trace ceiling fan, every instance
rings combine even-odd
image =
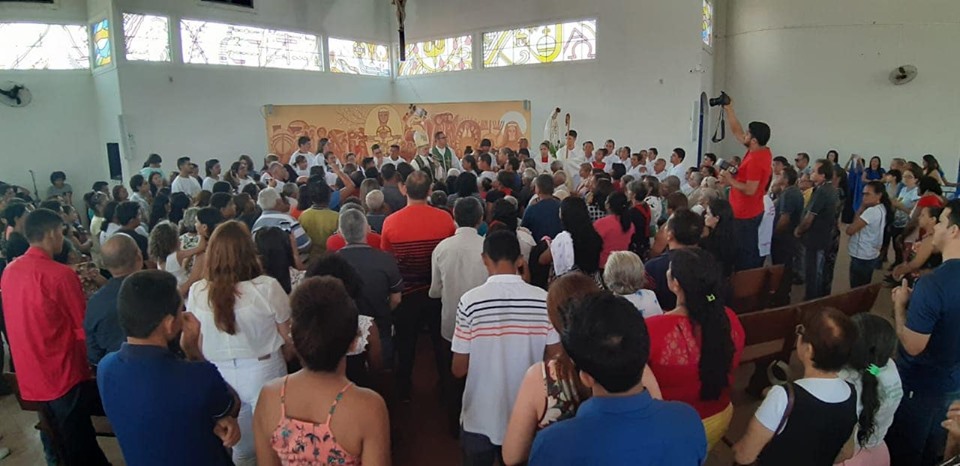
[[[889,79],[893,85],[900,85],[907,84],[916,78],[918,73],[916,66],[910,65],[903,65],[891,71]]]
[[[0,85],[0,103],[12,107],[26,107],[32,100],[32,94],[28,88],[23,85],[10,81],[8,81]]]

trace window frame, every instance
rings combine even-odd
[[[151,12],[133,11],[121,11],[120,17],[123,24],[121,28],[123,35],[123,60],[127,63],[150,64],[170,64],[175,62],[174,58],[175,54],[174,33],[173,27],[174,19],[171,15],[167,14]],[[136,59],[132,60],[128,58],[129,52],[127,45],[127,38],[125,24],[125,15],[149,16],[165,18],[167,22],[167,33],[168,57],[165,61]],[[181,62],[183,65],[182,57]]]
[[[522,68],[529,65],[544,66],[555,66],[561,64],[567,65],[572,64],[579,64],[594,63],[600,58],[599,49],[600,36],[601,36],[598,16],[587,16],[576,19],[572,19],[546,20],[537,24],[518,24],[511,26],[499,27],[495,29],[491,28],[479,32],[479,52],[481,63],[481,69],[488,70]],[[536,28],[576,22],[587,22],[591,20],[594,24],[594,57],[589,59],[562,61],[542,62],[506,65],[500,66],[487,66],[484,62],[484,54],[483,45],[484,35],[525,28]]]
[[[59,73],[72,72],[81,72],[91,74],[94,72],[92,60],[92,38],[90,24],[85,23],[49,22],[43,22],[31,20],[15,20],[13,21],[0,21],[0,24],[26,24],[46,26],[74,27],[78,27],[87,41],[85,49],[87,54],[86,59],[82,61],[86,63],[86,67],[76,68],[0,68],[0,73],[9,72],[21,73],[26,72],[55,72]]]
[[[444,36],[438,36],[412,40],[407,40],[406,45],[428,42],[469,37],[471,41],[470,54],[471,65],[469,69],[459,70],[441,71],[429,73],[406,75],[401,74],[400,69],[401,68],[399,43],[394,44],[393,51],[395,55],[392,60],[395,64],[395,70],[394,77],[397,79],[404,78],[402,79],[441,75],[449,73],[475,72],[484,68],[476,66],[477,52],[476,44],[477,44],[477,31],[465,31],[464,33]]]
[[[179,36],[179,49],[180,63],[186,66],[205,67],[210,66],[230,69],[271,70],[277,70],[314,73],[321,72],[327,72],[327,60],[324,55],[324,36],[318,33],[299,30],[281,29],[275,29],[271,27],[255,24],[239,24],[231,21],[229,22],[217,19],[199,19],[187,17],[179,17],[177,23],[177,33]],[[187,61],[188,55],[184,49],[186,43],[186,39],[183,33],[182,25],[183,21],[195,21],[219,24],[238,27],[246,27],[276,32],[283,32],[314,36],[317,38],[318,60],[319,69],[308,69],[282,68],[270,66],[255,66],[235,65],[219,63],[194,63]]]
[[[322,71],[337,75],[354,76],[377,78],[384,78],[391,79],[397,76],[393,63],[399,56],[394,54],[394,47],[389,43],[380,43],[373,41],[368,41],[361,39],[353,39],[340,37],[336,37],[332,35],[323,36],[325,47],[323,50],[323,57],[327,64],[326,68]],[[387,75],[373,74],[359,74],[339,72],[333,70],[333,66],[330,57],[330,40],[351,41],[349,42],[368,44],[385,47],[387,51]]]

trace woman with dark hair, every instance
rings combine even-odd
[[[505,198],[495,202],[492,207],[490,229],[499,224],[504,225],[507,230],[515,232],[520,245],[521,254],[525,260],[529,260],[530,251],[537,245],[529,229],[519,226],[518,209],[517,205]]]
[[[162,169],[161,170],[162,159],[159,155],[154,153],[149,155],[143,165],[143,167],[140,171],[141,175],[151,180],[153,172],[159,174],[162,180],[164,173]]]
[[[243,221],[250,229],[259,217],[260,213],[259,208],[248,193],[240,193],[233,197],[233,202],[235,206],[237,215],[237,220]],[[302,192],[300,196],[304,196]]]
[[[110,201],[105,204],[102,213],[104,218],[101,224],[99,236],[99,241],[101,245],[104,244],[111,234],[121,227],[116,222],[116,210],[120,203],[114,201]],[[153,224],[151,223],[151,229]]]
[[[872,313],[861,313],[851,318],[858,330],[858,338],[852,349],[849,361],[844,369],[840,371],[840,378],[854,385],[858,396],[858,410],[859,414],[856,445],[858,450],[852,458],[844,462],[843,466],[890,466],[890,456],[884,438],[893,421],[894,415],[903,396],[903,389],[896,365],[892,358],[899,342],[894,327],[885,319]]]
[[[889,275],[885,276],[885,282],[892,286],[900,285],[902,278],[907,278],[911,284],[919,277],[933,270],[942,263],[942,253],[937,250],[933,242],[933,235],[934,229],[939,220],[942,209],[937,207],[923,207],[917,219],[919,236],[908,252],[905,262],[896,266]]]
[[[696,409],[704,423],[709,451],[725,434],[733,415],[730,393],[733,382],[733,374],[739,364],[745,341],[745,333],[736,314],[724,304],[722,293],[723,278],[720,273],[720,266],[711,254],[699,248],[687,248],[674,251],[667,274],[668,287],[677,297],[677,307],[668,313],[646,319],[650,337],[650,350],[649,365],[657,379],[664,399],[686,402]]]
[[[894,218],[890,232],[895,254],[895,261],[891,266],[891,270],[902,263],[904,259],[904,247],[902,235],[910,220],[915,206],[919,199],[919,192],[918,183],[922,175],[921,171],[913,168],[905,168],[901,174],[902,186],[896,199],[891,199],[892,205],[894,209]]]
[[[200,322],[202,352],[205,359],[215,365],[223,378],[237,393],[241,401],[238,419],[241,432],[240,442],[233,448],[233,458],[236,463],[247,464],[256,458],[253,435],[252,415],[262,386],[269,381],[286,374],[286,367],[281,348],[285,343],[291,349],[290,324],[291,311],[289,298],[277,280],[262,273],[254,243],[246,226],[238,221],[229,221],[217,227],[207,244],[203,267],[203,278],[191,285],[185,308]]]
[[[188,254],[193,257],[192,263],[187,263],[187,268],[189,271],[189,277],[180,287],[181,294],[186,296],[191,286],[202,278],[205,268],[204,262],[207,245],[212,234],[219,225],[224,222],[224,219],[218,210],[211,207],[206,207],[198,210],[195,216],[195,228],[198,239],[195,247],[189,249],[184,247],[183,238],[181,236],[181,246],[179,256],[181,261],[185,259],[184,255]]]
[[[260,465],[299,464],[344,465],[381,465],[390,463],[390,429],[387,409],[383,399],[373,391],[353,386],[345,371],[345,360],[349,350],[357,345],[357,336],[353,333],[358,321],[358,309],[337,278],[308,278],[291,296],[292,317],[291,322],[292,339],[304,368],[283,378],[271,381],[262,388],[255,414],[257,460]]]
[[[856,388],[840,377],[840,372],[850,361],[852,351],[858,339],[858,328],[842,311],[828,307],[804,314],[801,324],[796,329],[797,358],[803,366],[803,377],[784,385],[772,387],[748,424],[746,432],[733,447],[734,461],[738,464],[787,465],[830,465],[842,462],[852,456],[856,437],[854,433],[858,421]]]
[[[202,190],[196,194],[192,200],[191,205],[198,208],[208,207],[212,196],[212,191]]]
[[[161,190],[165,187],[165,183],[163,175],[161,172],[151,172],[148,179],[150,187],[151,197],[155,199],[158,195],[160,190]]]
[[[239,192],[248,184],[252,182],[248,175],[248,171],[246,163],[241,160],[231,164],[230,169],[224,177],[225,181],[229,182],[235,192]]]
[[[886,172],[882,167],[882,160],[877,156],[872,156],[869,162],[869,165],[864,170],[862,174],[862,180],[864,184],[870,181],[882,180]]]
[[[705,229],[700,243],[700,247],[710,252],[721,265],[723,279],[729,278],[733,273],[737,259],[737,247],[738,239],[734,225],[734,219],[731,204],[726,200],[717,198],[710,201],[703,213]]]
[[[938,161],[934,155],[930,154],[925,154],[922,158],[922,167],[924,176],[930,177],[937,181],[938,185],[952,185],[945,181],[945,175]]]
[[[191,206],[191,199],[187,194],[180,192],[170,194],[170,211],[167,218],[174,224],[179,224],[183,217],[184,211]]]
[[[212,192],[214,184],[221,179],[221,172],[222,168],[218,159],[209,159],[204,163],[205,175],[201,185],[203,190]]]
[[[183,263],[178,257],[180,250],[179,240],[176,227],[172,224],[168,222],[161,222],[154,227],[150,233],[148,243],[149,258],[157,264],[157,268],[173,275],[177,280],[177,285],[180,286],[184,284],[188,278],[188,272]]]
[[[125,186],[119,184],[112,187],[112,196],[113,200],[120,202],[128,201],[129,194]]]
[[[605,176],[596,179],[595,183],[595,187],[585,198],[587,205],[589,216],[590,214],[591,223],[601,219],[607,214],[606,202],[607,198],[614,192],[614,187],[612,181]]]
[[[477,176],[473,171],[464,171],[457,177],[456,184],[456,189],[454,193],[448,196],[447,201],[448,208],[452,209],[457,199],[473,196],[482,201],[479,194]]]
[[[378,331],[370,331],[374,323],[372,315],[375,311],[365,297],[363,291],[363,281],[354,267],[338,254],[326,254],[321,256],[310,265],[304,277],[323,277],[327,276],[339,279],[343,285],[347,294],[358,308],[360,314],[356,328],[357,341],[347,354],[346,377],[359,385],[365,387],[371,387],[375,386],[373,374],[379,372],[383,366],[381,342]]]
[[[294,256],[290,234],[277,227],[268,227],[257,231],[254,235],[254,239],[264,273],[276,279],[289,295],[304,276],[304,272],[296,268],[297,262]]]
[[[929,176],[923,176],[919,179],[917,188],[919,197],[912,210],[910,215],[910,219],[903,231],[902,235],[903,241],[903,250],[909,250],[918,239],[919,234],[918,229],[918,219],[920,212],[923,208],[930,207],[943,208],[945,203],[941,186],[935,179]]]
[[[593,227],[602,239],[602,247],[599,265],[601,269],[605,268],[608,257],[615,251],[627,251],[635,232],[635,228],[629,215],[630,205],[626,195],[621,192],[614,192],[607,197],[606,202],[607,215],[593,223]]]
[[[649,205],[644,200],[647,196],[646,188],[642,180],[636,180],[627,184],[625,192],[631,205],[628,214],[634,227],[634,234],[631,238],[629,250],[634,253],[642,259],[647,257],[650,247],[649,239],[652,227],[656,225],[652,223],[652,213]]]
[[[882,182],[878,181],[869,181],[864,187],[862,193],[863,199],[852,223],[846,227],[846,232],[850,237],[848,244],[848,251],[851,261],[849,271],[850,288],[854,288],[868,284],[872,281],[873,272],[879,264],[880,255],[883,238],[883,233],[889,221],[893,219],[893,209],[886,190]]]
[[[477,158],[473,155],[465,155],[461,161],[462,167],[463,169],[461,173],[471,173],[477,176],[480,172],[477,161]]]
[[[550,241],[548,240],[549,248],[539,256],[538,261],[541,265],[553,264],[553,272],[557,278],[571,271],[578,271],[594,277],[599,271],[600,256],[603,246],[603,240],[593,227],[586,205],[583,199],[576,197],[569,197],[561,201],[560,214],[563,231]]]
[[[836,166],[840,163],[838,162],[839,156],[838,151],[832,149],[828,151],[826,155],[826,159]]]

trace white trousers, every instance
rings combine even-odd
[[[252,421],[254,408],[257,403],[262,386],[268,381],[286,375],[286,367],[282,354],[278,351],[270,355],[269,359],[264,360],[254,359],[238,359],[213,362],[224,379],[237,393],[241,403],[238,419],[241,433],[241,437],[238,444],[233,447],[233,460],[237,466],[256,464],[256,456]]]

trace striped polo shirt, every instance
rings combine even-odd
[[[384,221],[381,236],[381,250],[394,254],[405,285],[405,293],[429,288],[431,281],[431,259],[433,251],[440,242],[454,234],[456,227],[451,216],[448,212],[423,204],[406,205],[406,207],[386,217]]]
[[[492,275],[484,284],[465,293],[460,301],[452,346],[453,353],[470,355],[461,415],[463,431],[485,435],[496,445],[501,445],[515,400],[528,367],[543,360],[545,346],[559,343],[559,336],[549,320],[546,305],[547,292],[540,288],[527,284],[517,275]]]

